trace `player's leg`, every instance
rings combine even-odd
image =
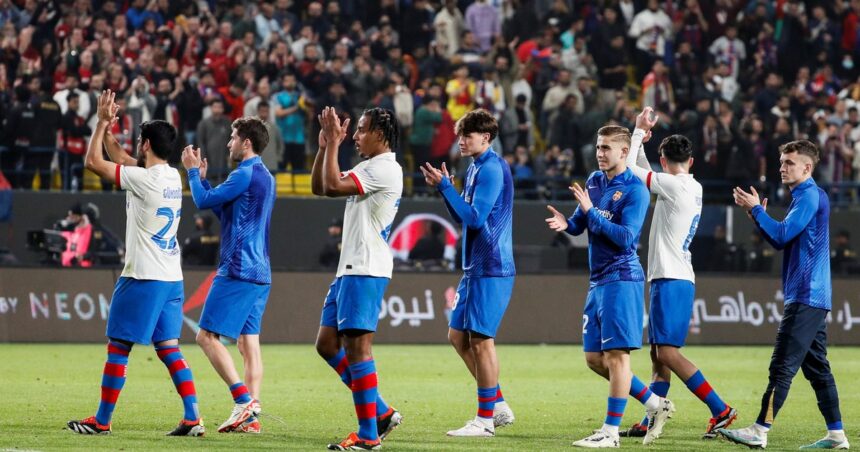
[[[456,316],[452,312],[451,333],[449,337],[475,378],[477,385],[478,408],[476,417],[462,428],[447,432],[451,436],[494,436],[495,427],[514,423],[514,414],[503,398],[499,401],[501,391],[498,383],[499,371],[499,364],[494,340],[510,299],[514,282],[514,277],[496,277],[476,278],[464,277],[458,290]],[[464,342],[468,331],[468,347]]]
[[[174,430],[167,434],[171,436],[202,436],[205,432],[203,422],[199,415],[197,395],[192,372],[180,350],[178,338],[180,337],[183,321],[182,307],[184,298],[182,281],[178,282],[160,282],[159,286],[163,287],[166,292],[163,297],[167,299],[164,305],[152,337],[152,341],[158,356],[167,369],[183,404],[183,418]]]
[[[230,416],[219,427],[218,432],[228,432],[236,430],[250,417],[258,415],[261,410],[259,402],[252,397],[247,386],[240,378],[233,359],[226,347],[221,342],[221,336],[239,339],[250,314],[258,302],[260,285],[220,276],[215,278],[204,305],[199,324],[200,328],[196,338],[197,342],[216,371],[228,387],[235,404]]]
[[[822,321],[815,338],[801,366],[805,378],[810,382],[815,393],[819,409],[825,420],[827,432],[826,436],[812,444],[800,448],[812,449],[848,449],[850,445],[844,432],[839,404],[839,398],[835,380],[832,374],[829,362],[827,358],[826,339],[826,322]]]
[[[129,355],[134,343],[148,344],[161,311],[161,304],[150,303],[146,282],[130,278],[122,277],[117,280],[111,300],[111,308],[108,315],[106,335],[109,340],[107,346],[107,356],[102,378],[100,403],[96,415],[82,420],[71,420],[66,424],[71,431],[82,434],[103,434],[111,432],[110,422],[118,398],[125,383]]]
[[[649,338],[654,345],[656,362],[670,369],[684,382],[686,387],[704,403],[708,406],[711,413],[704,439],[715,438],[717,429],[728,427],[737,416],[737,412],[722,400],[699,369],[681,353],[681,349],[685,344],[695,296],[695,286],[690,280],[658,279],[651,283],[651,315],[649,319]]]
[[[349,366],[342,338],[337,329],[337,298],[340,278],[336,278],[331,284],[324,303],[320,324],[315,344],[317,352],[338,375],[347,388],[351,388],[352,378],[349,370]],[[402,415],[394,408],[388,405],[377,390],[376,411],[378,435],[381,441],[402,422]]]
[[[375,362],[372,355],[372,343],[377,326],[380,307],[379,301],[383,298],[389,279],[365,276],[343,276],[337,292],[337,323],[342,334],[355,409],[360,428],[338,444],[329,444],[329,448],[336,450],[378,448],[381,442],[377,422],[378,379]]]
[[[652,344],[650,351],[650,356],[652,363],[652,379],[650,384],[647,389],[655,396],[664,398],[667,396],[670,384],[671,374],[671,370],[666,366],[658,361],[656,357],[656,346]],[[647,434],[648,419],[647,408],[645,414],[641,421],[634,424],[626,430],[620,430],[620,437],[643,437]],[[634,375],[631,384],[631,394],[641,401],[646,400],[651,397],[645,398],[646,394],[642,394],[642,397],[636,397],[636,395],[642,392],[634,383],[639,378]]]
[[[779,326],[776,341],[769,368],[769,381],[762,399],[760,411],[755,423],[748,427],[734,430],[720,429],[716,431],[732,442],[752,447],[766,447],[768,431],[787,397],[793,379],[805,358],[816,335],[820,324],[826,316],[826,311],[798,303],[790,303],[785,307],[784,314]]]

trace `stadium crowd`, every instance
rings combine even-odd
[[[411,175],[421,162],[458,166],[453,122],[478,106],[493,112],[502,126],[495,148],[511,165],[520,197],[539,198],[564,194],[571,177],[584,177],[595,168],[593,145],[597,128],[612,120],[631,129],[639,104],[653,105],[661,117],[647,150],[652,161],[661,137],[680,132],[694,141],[695,176],[704,183],[706,201],[729,201],[730,186],[755,184],[777,199],[786,195],[779,185],[777,145],[804,137],[821,144],[822,161],[815,176],[837,202],[854,202],[860,167],[860,1],[736,0],[582,0],[320,0],[231,1],[223,0],[0,0],[0,168],[13,187],[29,187],[38,172],[42,189],[49,187],[52,169],[62,171],[63,187],[80,188],[83,154],[95,120],[95,98],[104,88],[117,91],[122,117],[112,131],[129,153],[133,150],[139,123],[151,119],[167,119],[182,132],[171,160],[177,164],[181,147],[188,142],[202,147],[214,178],[230,171],[225,149],[232,119],[248,115],[264,117],[273,138],[262,156],[271,171],[307,172],[320,128],[316,117],[327,104],[355,122],[364,108],[378,106],[393,110],[404,127],[397,156]],[[423,177],[414,177],[414,192],[423,191]],[[355,158],[355,152],[340,152],[343,160]]]

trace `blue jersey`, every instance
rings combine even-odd
[[[600,171],[592,173],[586,182],[586,188],[594,207],[584,214],[578,206],[574,213],[568,220],[567,232],[573,235],[579,235],[588,229],[589,249],[590,283],[591,287],[617,281],[644,281],[644,273],[637,252],[637,245],[650,201],[648,190],[645,185],[629,169],[610,180]]]
[[[792,200],[787,214],[783,222],[778,222],[770,217],[760,205],[752,208],[752,215],[764,238],[779,250],[785,249],[782,272],[783,288],[785,304],[800,303],[827,310],[831,310],[831,283],[829,247],[829,217],[830,209],[827,195],[811,178],[792,189]]]
[[[275,181],[258,155],[240,163],[236,169],[231,172],[225,182],[213,189],[206,180],[201,181],[198,168],[188,169],[188,178],[193,200],[199,209],[212,209],[221,221],[221,239],[220,262],[217,275],[260,284],[271,284],[271,269],[269,257],[269,235],[270,223],[275,197]]]
[[[463,269],[465,275],[475,277],[494,277],[515,276],[512,243],[513,180],[508,164],[490,148],[474,160],[467,171],[465,187],[461,197],[449,180],[443,179],[438,188],[453,219],[463,225]]]

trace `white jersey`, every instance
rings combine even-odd
[[[341,254],[336,277],[347,275],[358,275],[391,278],[393,266],[393,256],[387,241],[401,199],[403,186],[403,172],[393,152],[387,152],[361,162],[342,176],[353,178],[361,194],[347,197],[344,217]]]
[[[116,182],[118,187],[126,191],[126,211],[127,215],[126,238],[126,262],[121,276],[142,280],[175,281],[183,280],[180,258],[180,251],[176,237],[181,213],[182,193],[182,182],[178,171],[166,164],[159,164],[146,169],[132,166],[117,166]]]
[[[648,263],[647,277],[649,281],[662,278],[688,280],[695,283],[695,276],[692,266],[689,248],[698,227],[702,209],[702,185],[689,174],[672,175],[667,173],[658,173],[651,171],[640,144],[645,134],[641,129],[636,129],[633,134],[631,145],[631,150],[627,159],[628,166],[638,178],[644,182],[651,192],[657,195],[649,236]]]

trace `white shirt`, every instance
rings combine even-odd
[[[689,174],[680,174],[656,173],[651,170],[641,144],[645,134],[644,130],[636,129],[633,134],[631,142],[631,149],[638,149],[638,152],[629,152],[626,163],[633,173],[644,182],[651,192],[657,195],[649,236],[648,263],[647,276],[649,281],[662,278],[688,280],[695,283],[695,276],[692,266],[689,248],[698,226],[702,208],[702,185]]]
[[[659,56],[664,56],[666,39],[671,36],[673,25],[671,19],[661,10],[654,12],[648,9],[646,9],[635,15],[628,31],[628,35],[632,38],[636,39],[636,47],[646,52],[652,52]]]
[[[180,251],[176,237],[181,213],[182,193],[182,184],[178,170],[166,164],[159,164],[146,169],[132,166],[117,166],[117,186],[126,191],[126,210],[127,216],[126,239],[126,262],[121,276],[142,280],[175,281],[183,280],[180,258]]]
[[[392,278],[393,256],[387,241],[396,214],[399,206],[403,188],[403,172],[393,152],[387,152],[359,163],[351,170],[345,173],[342,177],[352,177],[359,189],[360,194],[347,197],[344,218],[341,255],[336,276],[357,275]]]

